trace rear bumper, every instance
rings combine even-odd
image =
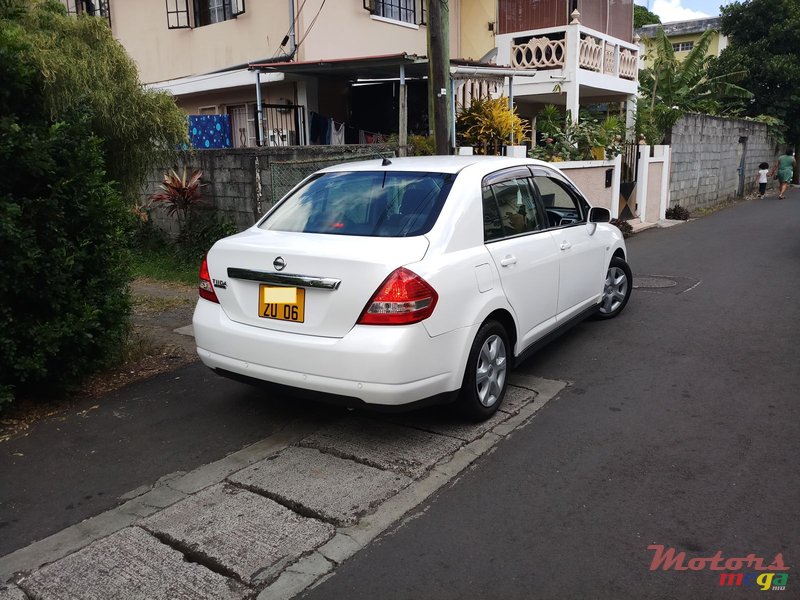
[[[457,390],[461,385],[467,353],[478,328],[462,328],[432,338],[421,323],[408,326],[356,326],[342,338],[329,338],[274,331],[233,322],[225,314],[219,305],[200,299],[195,310],[193,322],[198,354],[203,363],[211,368],[248,378],[304,390],[343,397],[369,404],[388,406],[405,405]]]

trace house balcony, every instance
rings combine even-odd
[[[615,38],[577,23],[564,26],[516,32],[496,36],[496,43],[498,51],[497,62],[521,70],[530,70],[531,76],[515,76],[513,88],[515,100],[523,102],[564,105],[575,114],[579,105],[631,99],[637,93],[639,50],[638,45]]]

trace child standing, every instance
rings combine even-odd
[[[759,164],[759,168],[757,176],[757,181],[759,185],[759,198],[763,198],[765,194],[768,181],[769,165],[766,161]]]

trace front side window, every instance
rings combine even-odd
[[[559,227],[584,222],[587,208],[574,194],[565,183],[556,178],[543,175],[534,176],[534,183],[545,210],[549,227]]]
[[[340,172],[323,174],[312,179],[282,202],[258,225],[263,229],[281,231],[381,237],[410,237],[427,233],[436,221],[456,175],[435,173],[377,171],[379,172]]]

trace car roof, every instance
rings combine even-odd
[[[421,156],[419,157],[409,157],[389,158],[389,164],[384,165],[382,159],[348,162],[321,169],[319,173],[366,171],[404,171],[442,173],[458,173],[467,168],[477,171],[482,171],[487,174],[508,167],[530,165],[544,165],[548,164],[535,159],[491,156]]]

